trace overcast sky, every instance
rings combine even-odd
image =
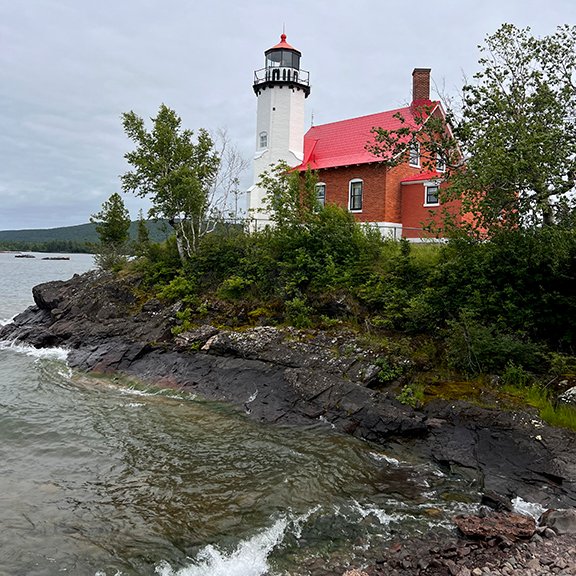
[[[478,66],[478,45],[504,22],[531,27],[535,35],[551,34],[558,25],[576,23],[575,0],[410,0],[205,0],[0,0],[0,230],[65,226],[85,223],[112,193],[120,191],[119,175],[129,169],[122,156],[133,147],[121,127],[121,113],[131,110],[149,119],[163,102],[175,110],[188,128],[227,129],[229,136],[245,157],[252,158],[255,144],[256,98],[252,90],[253,71],[264,66],[263,51],[277,43],[284,25],[290,43],[302,52],[301,67],[310,71],[312,90],[307,102],[307,127],[313,112],[315,125],[402,106],[410,100],[412,70],[416,67],[432,67],[432,80],[448,94],[458,94],[465,76],[471,78]],[[126,194],[125,201],[134,219],[144,203]],[[251,173],[244,174],[243,185],[251,184]]]

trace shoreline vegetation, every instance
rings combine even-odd
[[[378,382],[383,386],[394,383],[400,387],[397,396],[401,402],[416,408],[432,395],[483,402],[492,397],[497,405],[526,405],[547,423],[576,430],[576,408],[562,401],[562,393],[576,385],[576,325],[566,320],[576,316],[576,296],[573,289],[576,276],[576,240],[571,223],[550,227],[502,231],[488,242],[457,235],[446,242],[414,244],[383,239],[377,231],[354,222],[349,214],[333,205],[309,215],[305,222],[287,222],[255,234],[237,226],[223,227],[200,240],[198,250],[182,265],[174,237],[161,244],[146,243],[138,248],[139,259],[115,266],[117,276],[134,279],[138,302],[157,301],[166,306],[177,305],[173,337],[206,324],[241,331],[259,326],[266,326],[352,333],[365,347],[380,349]]]

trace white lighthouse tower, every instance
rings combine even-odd
[[[251,217],[255,219],[256,228],[260,228],[270,222],[269,215],[264,210],[264,191],[257,186],[261,173],[283,159],[290,166],[298,166],[303,161],[304,113],[304,103],[310,92],[309,73],[300,69],[301,52],[286,42],[286,35],[282,33],[280,43],[265,51],[265,67],[255,71],[253,88],[257,98],[256,150],[254,158],[254,182],[249,191],[249,206]]]

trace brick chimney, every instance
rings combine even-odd
[[[415,68],[412,73],[413,79],[412,102],[412,106],[426,105],[430,100],[430,76],[431,68]]]

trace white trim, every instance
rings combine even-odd
[[[440,189],[440,185],[435,183],[426,183],[424,186],[424,201],[423,206],[426,207],[435,207],[440,205],[439,195]],[[428,198],[428,190],[431,188],[436,188],[437,190],[437,202],[433,203],[429,203],[427,202]]]
[[[446,171],[446,163],[443,159],[439,153],[437,153],[436,156],[436,172],[443,173]],[[442,167],[438,167],[440,162],[442,163]]]
[[[396,222],[387,222],[371,222],[366,224],[368,225],[377,228],[383,238],[389,238],[394,240],[398,240],[402,238],[402,234],[403,224]]]
[[[354,178],[349,181],[348,202],[348,208],[349,212],[354,213],[362,213],[364,204],[363,201],[363,180],[359,178]],[[359,183],[361,184],[361,194],[360,198],[362,207],[359,209],[351,209],[352,191],[352,184]]]
[[[420,168],[421,164],[421,147],[420,142],[416,141],[418,140],[413,140],[409,145],[409,159],[408,163],[410,167],[413,167]],[[417,162],[415,163],[412,162],[412,151],[413,147],[416,147],[417,151]]]

